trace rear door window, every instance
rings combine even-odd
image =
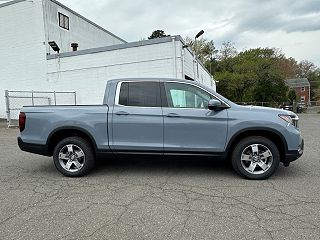
[[[119,105],[129,106],[144,107],[160,107],[161,105],[160,94],[160,87],[159,82],[122,82],[121,84],[119,96],[119,102],[118,100]]]

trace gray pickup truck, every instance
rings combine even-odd
[[[169,79],[120,79],[107,81],[103,105],[77,106],[50,106],[22,107],[19,118],[20,135],[17,140],[21,150],[47,156],[53,156],[54,163],[57,169],[63,174],[71,177],[84,175],[92,169],[96,158],[108,155],[135,154],[169,156],[205,156],[213,159],[222,158],[231,162],[235,171],[243,177],[251,179],[266,179],[274,173],[281,162],[287,167],[291,161],[298,159],[303,153],[303,141],[298,126],[298,116],[292,112],[279,109],[251,106],[240,106],[230,101],[209,88],[197,82],[185,80]]]

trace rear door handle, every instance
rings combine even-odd
[[[169,117],[174,118],[180,117],[180,115],[175,113],[170,113],[165,116]]]
[[[114,114],[118,115],[129,115],[129,113],[124,111],[119,111]]]

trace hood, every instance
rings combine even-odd
[[[251,105],[247,106],[243,106],[239,105],[240,108],[242,108],[242,110],[245,110],[253,112],[268,112],[276,114],[284,114],[289,115],[295,117],[297,116],[294,112],[282,109],[268,107],[256,106]]]

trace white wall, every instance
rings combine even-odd
[[[124,43],[125,42],[109,33],[99,28],[78,15],[74,12],[50,0],[43,0],[45,26],[46,38],[46,42],[51,41],[55,41],[60,48],[60,52],[68,52],[72,51],[71,43],[75,42],[79,44],[78,50],[80,50],[98,47],[106,46]],[[69,30],[66,30],[60,27],[59,26],[58,12],[59,12],[69,17]],[[47,52],[52,54],[56,53],[49,47],[51,46],[47,45]]]
[[[173,55],[172,41],[165,43],[135,47],[89,54],[79,55],[48,60],[48,75],[47,75],[49,86],[55,88],[55,90],[77,90],[77,102],[80,104],[101,104],[102,102],[105,87],[108,80],[116,78],[137,77],[174,77],[172,54]]]
[[[194,57],[192,53],[187,49],[186,48],[182,51],[184,51],[184,74],[190,77],[196,81],[198,81],[206,85],[212,87],[215,91],[216,89],[216,85],[211,76],[205,68],[199,63],[194,61]]]
[[[121,43],[123,42],[110,34],[93,25],[87,21],[50,0],[35,0],[31,1],[21,1],[0,5],[0,90],[0,118],[6,118],[5,105],[4,90],[18,90],[53,91],[60,87],[48,83],[47,72],[47,64],[46,55],[49,51],[48,40],[54,40],[63,47],[63,51],[70,51],[70,43],[74,41],[79,43],[79,49],[96,47]],[[62,12],[70,17],[70,31],[65,31],[58,26],[57,11]],[[23,103],[16,98],[17,105],[30,104],[29,102]],[[75,88],[70,87],[72,91]],[[14,116],[18,115],[14,112]]]
[[[194,66],[194,62],[193,64],[194,58],[192,54],[191,54],[189,50],[185,48],[184,50],[183,48],[184,54],[184,74],[193,79],[195,79],[196,75],[195,76]]]
[[[100,104],[103,98],[104,90],[107,81],[114,78],[149,77],[178,78],[184,78],[182,70],[183,66],[181,53],[183,48],[180,40],[172,42],[167,42],[120,49],[89,54],[77,55],[68,57],[64,57],[48,60],[48,72],[47,79],[50,88],[55,88],[55,90],[62,90],[66,91],[73,90],[77,91],[77,103],[82,104]],[[211,77],[199,63],[199,81],[211,87]],[[186,65],[192,65],[192,60],[185,60]]]
[[[8,6],[0,7],[0,81],[0,118],[6,118],[5,110],[4,91],[5,89],[13,90],[37,90],[46,89],[46,82],[45,78],[46,74],[46,51],[44,43],[44,35],[42,11],[42,5],[41,1],[23,1]]]
[[[211,76],[205,68],[199,63],[198,64],[199,78],[198,76],[197,81],[201,82],[203,84],[212,88],[216,91],[216,86],[215,82]]]
[[[139,42],[138,46],[89,54],[78,55],[48,60],[46,56],[47,48],[43,10],[43,3],[49,2],[49,0],[18,1],[13,4],[0,7],[0,105],[0,118],[6,118],[5,107],[4,90],[66,91],[77,91],[77,99],[79,104],[101,104],[106,83],[109,79],[131,77],[153,77],[184,78],[184,74],[191,70],[187,67],[193,62],[188,56],[182,62],[182,43],[178,40],[153,44]],[[205,83],[210,76],[199,64],[200,75]],[[59,103],[63,102],[60,98]]]

